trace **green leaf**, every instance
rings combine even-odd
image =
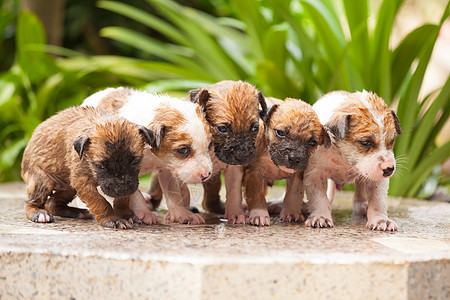
[[[27,145],[28,139],[29,138],[22,138],[22,139],[14,141],[10,145],[3,149],[1,154],[0,155],[0,169],[7,169],[11,167],[19,157],[21,152],[25,147]]]

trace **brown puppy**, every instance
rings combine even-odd
[[[27,185],[27,193],[28,199],[25,205],[26,218],[35,222],[53,222],[52,214],[65,217],[82,218],[91,217],[86,210],[66,206],[77,194],[102,226],[114,228],[130,228],[133,221],[138,221],[129,206],[130,196],[135,198],[141,195],[138,189],[138,175],[144,151],[144,142],[153,143],[154,135],[152,131],[134,124],[124,119],[93,108],[73,107],[62,111],[40,124],[35,130],[25,150],[22,162],[22,177]],[[158,218],[149,211],[145,223],[156,223]],[[102,195],[114,198],[114,210]]]
[[[202,206],[206,210],[220,214],[224,214],[224,209],[219,196],[220,184],[220,172],[224,169],[225,183],[227,192],[225,209],[225,216],[230,223],[245,223],[245,214],[242,208],[242,192],[232,188],[237,184],[241,186],[243,174],[242,166],[251,162],[256,156],[256,148],[255,143],[259,128],[260,117],[266,115],[267,107],[262,93],[257,91],[253,85],[240,81],[222,81],[213,85],[190,91],[191,101],[199,103],[205,113],[206,119],[211,128],[212,138],[212,148],[210,152],[213,163],[213,174],[209,180],[203,183],[205,192]],[[159,196],[161,191],[152,184],[153,189],[152,198],[154,193]]]
[[[270,225],[270,219],[265,198],[267,187],[272,185],[275,180],[287,179],[286,193],[280,215],[282,220],[291,221],[304,220],[301,210],[303,201],[303,172],[307,167],[309,158],[319,145],[330,146],[330,141],[318,117],[310,105],[300,100],[288,98],[284,101],[272,98],[266,98],[269,105],[273,104],[264,120],[264,129],[259,132],[256,144],[257,150],[257,158],[246,167],[243,184],[249,212],[249,223],[255,225]]]

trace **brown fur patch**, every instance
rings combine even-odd
[[[111,112],[119,110],[125,103],[127,103],[128,99],[131,94],[132,90],[128,88],[122,88],[120,89],[116,89],[112,92],[108,94],[102,99],[100,101],[97,107],[97,108],[105,110]]]

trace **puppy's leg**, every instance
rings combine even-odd
[[[138,189],[129,197],[129,209],[131,209],[133,215],[134,215],[139,219],[138,223],[142,222],[149,225],[158,223],[158,217],[149,210],[147,203],[142,194]],[[116,209],[116,200],[114,203]],[[123,210],[126,211],[126,206]]]
[[[226,191],[225,216],[230,224],[245,224],[246,220],[245,214],[242,208],[242,190],[243,170],[243,166],[236,166],[228,165],[224,171]]]
[[[326,194],[326,179],[320,176],[316,176],[305,174],[304,181],[304,185],[306,192],[308,200],[308,210],[310,211],[310,215],[305,222],[305,225],[316,228],[319,227],[333,227],[333,223],[331,213],[331,206]]]
[[[327,196],[330,202],[330,204],[332,204],[334,200],[336,189],[336,184],[332,179],[328,179],[327,182]]]
[[[210,212],[218,214],[224,214],[225,210],[225,205],[220,199],[220,195],[219,195],[221,187],[221,172],[219,171],[218,173],[213,175],[210,179],[202,183],[204,188],[204,195],[203,199],[202,204],[203,209]]]
[[[153,171],[152,174],[151,179],[151,183],[150,188],[147,195],[144,195],[145,200],[150,203],[152,209],[157,209],[161,203],[163,194],[160,183],[159,182],[158,175],[159,171]],[[145,197],[148,196],[150,197]]]
[[[365,226],[373,230],[389,231],[393,231],[398,230],[398,227],[394,221],[388,218],[387,213],[387,203],[386,203],[389,184],[389,179],[383,179],[375,181],[367,181],[363,184],[365,184],[366,191],[369,196],[369,200],[367,213],[368,221]]]
[[[45,209],[52,214],[56,216],[66,217],[71,218],[90,219],[93,217],[88,210],[74,207],[69,207],[67,204],[72,201],[76,194],[76,190],[57,190],[49,197],[45,204]]]
[[[301,211],[303,203],[303,196],[304,192],[303,187],[303,172],[297,172],[291,176],[286,179],[286,194],[283,202],[283,206],[282,210],[280,214],[281,221],[285,221],[289,222],[294,221],[304,221],[304,217]]]
[[[267,205],[265,197],[267,190],[267,185],[262,177],[258,175],[256,170],[252,169],[248,169],[245,173],[244,178],[244,184],[245,198],[247,201],[248,206],[249,214],[248,222],[253,225],[261,226],[270,225],[270,217],[267,209]]]
[[[159,172],[159,180],[162,189],[165,196],[167,205],[168,207],[168,211],[164,217],[165,222],[171,222],[185,224],[201,224],[205,223],[204,219],[198,214],[193,213],[189,209],[190,195],[189,190],[186,184],[180,182],[174,178],[171,172],[167,170],[163,170]]]
[[[54,217],[45,209],[44,209],[46,201],[51,194],[54,186],[54,182],[49,179],[45,174],[45,173],[39,170],[35,170],[37,174],[30,175],[29,171],[24,175],[24,179],[27,184],[27,195],[28,199],[25,203],[25,211],[26,217],[30,220],[34,222],[43,223],[54,222]]]
[[[355,183],[355,190],[353,198],[353,213],[359,215],[366,216],[367,214],[368,203],[366,189],[365,185],[358,178]]]

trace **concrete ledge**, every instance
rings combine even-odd
[[[0,185],[0,203],[3,213],[0,217],[0,299],[113,299],[117,298],[166,299],[228,299],[232,298],[287,299],[313,298],[317,299],[448,299],[450,291],[450,204],[429,202],[409,199],[389,199],[389,212],[401,229],[395,233],[370,231],[364,227],[366,221],[351,216],[351,194],[341,193],[333,205],[336,227],[332,229],[306,229],[303,224],[284,224],[274,217],[272,227],[261,228],[250,226],[229,225],[215,215],[204,215],[208,224],[200,226],[177,225],[137,226],[132,230],[118,231],[103,228],[94,221],[59,218],[52,224],[36,224],[26,220],[23,210],[24,186],[20,184]],[[283,191],[274,189],[270,194],[277,198]]]

